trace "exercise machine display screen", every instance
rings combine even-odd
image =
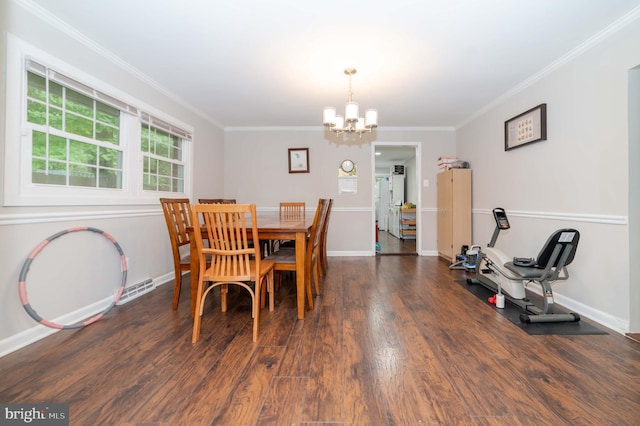
[[[499,229],[510,229],[510,225],[505,211],[504,210],[504,209],[499,208],[495,208],[493,211],[494,217],[496,221],[496,223]]]

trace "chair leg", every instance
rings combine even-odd
[[[224,285],[220,285],[221,303],[221,312],[227,312],[227,303],[228,289],[228,285],[226,284],[222,284]]]
[[[194,316],[194,321],[192,337],[192,343],[197,343],[199,339],[200,335],[201,322],[203,310],[202,308],[203,304],[203,286],[204,284],[202,280],[199,280],[195,311]]]
[[[252,338],[253,342],[256,342],[258,338],[259,314],[260,310],[260,296],[262,291],[260,287],[261,287],[261,279],[257,279],[255,283],[256,288],[255,289],[252,299],[253,323],[253,331]]]
[[[318,262],[316,261],[313,266],[312,268],[312,272],[314,280],[316,295],[320,295],[321,294],[320,287],[320,274]]]
[[[275,280],[275,288],[278,292],[280,290],[282,278],[283,271],[278,271],[275,275],[276,279]]]
[[[261,286],[260,292],[261,290],[260,308],[263,309],[265,308],[266,304],[265,299],[266,301],[266,293],[268,290],[269,289],[265,286]]]
[[[270,291],[269,311],[274,311],[275,300],[274,281],[274,272],[272,269],[267,277],[268,288],[269,287],[270,288],[269,293]]]
[[[325,276],[326,275],[325,260],[323,254],[322,256],[322,252],[320,252],[319,261],[320,265],[319,266],[319,272],[321,276]]]
[[[309,275],[309,279],[305,284],[305,291],[307,295],[307,299],[309,306],[310,310],[314,308],[314,303],[312,291],[311,282],[311,274]]]
[[[201,318],[202,314],[199,308],[196,308],[196,312],[194,315],[194,322],[192,338],[192,343],[197,343],[199,339],[200,335]]]
[[[260,308],[264,309],[266,305],[266,298],[268,295],[269,301],[269,311],[274,311],[275,298],[274,285],[274,273],[272,270],[267,276],[263,277],[263,280],[266,280],[266,284],[262,283],[260,292],[261,292]]]
[[[174,291],[172,307],[173,310],[176,310],[178,306],[181,288],[182,272],[178,269],[176,269],[174,281]]]
[[[320,251],[320,275],[324,277],[325,275],[326,277],[327,266],[326,243],[326,235],[323,235],[321,240]]]

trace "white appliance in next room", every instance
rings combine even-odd
[[[405,202],[405,175],[396,175],[392,174],[389,178],[389,184],[391,204],[399,206]]]

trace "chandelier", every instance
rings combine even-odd
[[[370,132],[378,126],[378,114],[376,109],[367,109],[363,117],[359,115],[359,106],[357,102],[353,102],[352,97],[352,76],[358,71],[354,68],[348,68],[343,71],[349,77],[349,85],[348,100],[345,107],[345,112],[344,116],[336,115],[336,107],[325,107],[323,111],[323,125],[338,135],[345,133],[356,133],[360,136],[365,132]]]

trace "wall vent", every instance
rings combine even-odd
[[[120,299],[115,305],[121,305],[131,301],[155,289],[155,286],[152,279],[151,278],[131,286],[125,288],[122,295]]]

